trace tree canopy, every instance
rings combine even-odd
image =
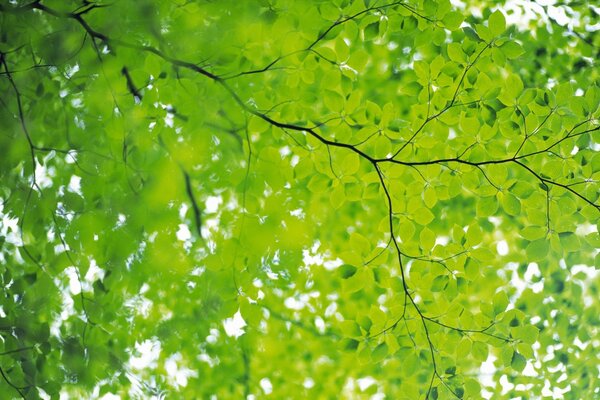
[[[593,398],[600,396],[600,283],[597,271],[600,266],[600,68],[599,8],[585,1],[570,4],[431,0],[270,0],[170,1],[4,0],[0,2],[0,357],[0,387],[4,398],[93,398],[314,399]]]

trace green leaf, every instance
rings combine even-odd
[[[563,83],[557,86],[556,93],[556,101],[558,105],[563,105],[569,103],[569,101],[571,101],[573,94],[573,89],[570,83],[566,82],[568,83]]]
[[[497,36],[504,32],[506,28],[506,23],[505,18],[502,12],[497,10],[491,14],[488,21],[488,26],[492,36]]]
[[[436,190],[431,186],[427,186],[423,194],[423,199],[425,203],[426,207],[430,209],[434,207],[437,202],[437,197]]]
[[[359,49],[359,50],[352,52],[349,59],[348,64],[350,66],[358,72],[363,73],[370,59],[370,55],[363,49]]]
[[[494,36],[491,32],[489,28],[481,24],[476,24],[476,27],[475,25],[477,36],[485,42],[489,42],[493,40]]]
[[[240,313],[247,324],[251,326],[258,326],[263,316],[262,309],[258,305],[250,303],[247,301],[242,301],[240,304]]]
[[[467,357],[470,354],[472,346],[472,341],[466,337],[463,337],[460,341],[456,349],[456,355],[459,359],[463,359]]]
[[[539,330],[534,326],[530,325],[521,326],[512,328],[513,336],[518,339],[530,345],[535,343],[538,337]]]
[[[430,396],[433,400],[437,400],[439,395],[438,392],[438,387],[436,386],[431,389]]]
[[[353,276],[354,276],[357,271],[357,267],[347,264],[343,264],[345,265],[340,266],[339,270],[340,274],[343,279],[347,279]]]
[[[358,338],[362,336],[362,334],[361,330],[359,326],[355,321],[351,320],[346,320],[348,321],[342,321],[340,324],[340,329],[343,335],[345,336],[354,338]]]
[[[367,280],[366,271],[363,269],[359,269],[355,274],[346,279],[342,283],[342,288],[344,292],[349,293],[353,293],[358,291],[365,287]]]
[[[501,358],[502,362],[505,367],[511,366],[514,353],[514,350],[509,346],[503,346],[501,354]]]
[[[366,41],[370,41],[375,39],[379,34],[379,22],[373,22],[364,28],[364,40]]]
[[[426,227],[424,227],[420,233],[419,237],[420,241],[419,239],[420,244],[423,249],[430,250],[434,248],[436,237],[433,231],[432,231]]]
[[[505,311],[509,303],[509,300],[507,294],[503,291],[501,291],[496,293],[493,297],[492,302],[493,304],[494,314],[497,315]]]
[[[464,19],[464,17],[461,12],[455,11],[450,11],[452,12],[449,12],[443,17],[442,21],[447,29],[453,31],[458,29],[462,23]]]
[[[377,363],[381,361],[387,356],[388,352],[388,347],[387,343],[383,342],[384,343],[381,343],[372,351],[371,356],[371,360],[375,363]]]
[[[477,223],[474,223],[470,224],[467,232],[465,237],[466,239],[466,243],[464,243],[468,246],[474,246],[478,244],[482,241],[483,237],[482,236],[482,232],[480,227]]]
[[[335,43],[335,52],[337,56],[337,60],[341,62],[343,62],[347,60],[349,56],[350,53],[349,48],[345,41],[342,37],[338,37]]]
[[[482,262],[490,262],[496,258],[496,254],[489,249],[484,247],[480,247],[471,251],[471,253],[472,257]]]
[[[483,343],[484,342],[474,341],[472,349],[472,353],[476,360],[480,362],[483,362],[487,360],[489,351],[487,344]]]
[[[576,252],[581,248],[581,244],[578,238],[574,233],[570,232],[564,232],[559,234],[560,241],[561,245],[565,251],[570,252]]]
[[[467,379],[465,383],[465,394],[474,398],[475,398],[480,395],[481,391],[481,386],[477,380],[470,378],[472,379]]]
[[[515,59],[519,57],[524,54],[524,51],[522,47],[519,43],[512,41],[508,41],[501,46],[501,49],[507,58],[511,59]]]
[[[461,47],[460,44],[456,43],[452,42],[454,43],[449,43],[447,49],[448,55],[451,60],[461,64],[465,63],[467,61],[466,56]]]
[[[528,226],[523,229],[520,233],[521,236],[526,239],[530,241],[534,241],[541,238],[545,237],[547,232],[547,228],[539,226]]]
[[[477,217],[487,217],[495,214],[498,208],[498,203],[495,196],[487,197],[477,199],[476,209],[476,213]]]
[[[341,164],[342,170],[341,172],[345,175],[352,175],[359,171],[360,165],[360,159],[356,153],[350,153],[345,156]]]
[[[329,3],[324,3],[324,4],[320,6],[320,12],[321,16],[327,20],[331,21],[335,21],[338,19],[339,15],[339,10],[333,5]]]
[[[132,391],[128,371],[155,385],[145,392],[177,392],[177,398],[242,398],[246,392],[275,399],[385,396],[397,399],[450,398],[543,398],[543,382],[572,399],[596,398],[595,366],[600,364],[598,336],[599,283],[589,267],[600,267],[599,152],[600,137],[597,39],[589,28],[599,18],[587,2],[568,2],[568,13],[582,23],[572,29],[540,18],[507,27],[504,12],[513,11],[497,2],[418,1],[400,4],[391,0],[271,1],[161,1],[63,2],[2,1],[0,47],[0,182],[0,282],[2,286],[0,337],[3,397],[100,398]],[[477,368],[492,359],[503,384],[481,385]],[[542,379],[521,373],[531,359]],[[150,353],[153,362],[141,369],[134,364]],[[175,363],[178,370],[197,372],[172,378]],[[362,385],[346,385],[347,376]]]
[[[320,174],[312,176],[308,183],[308,189],[312,192],[316,193],[320,193],[324,192],[328,190],[331,183],[331,181],[326,175]]]
[[[420,364],[418,355],[413,351],[411,351],[406,357],[403,363],[405,373],[409,376],[413,375],[418,369]]]
[[[331,191],[330,198],[330,202],[332,206],[336,209],[339,209],[344,203],[346,201],[345,186],[341,185],[336,185]]]
[[[510,193],[505,193],[501,201],[502,206],[505,212],[510,215],[515,216],[520,215],[521,211],[521,204],[518,198]]]
[[[506,81],[506,91],[507,95],[511,98],[516,98],[520,95],[523,90],[523,84],[521,78],[514,74],[510,74]]]
[[[338,112],[344,108],[344,98],[338,93],[333,91],[327,90],[324,94],[323,100],[325,105],[329,110],[334,112],[338,111]]]
[[[422,207],[415,210],[414,217],[415,222],[416,222],[421,225],[426,225],[432,222],[434,218],[434,216],[432,212],[428,209],[424,207]]]
[[[442,275],[435,277],[431,285],[431,289],[429,289],[433,292],[439,292],[444,290],[448,285],[449,281],[449,277],[446,275]]]
[[[516,371],[518,372],[522,372],[525,368],[526,364],[526,359],[522,355],[517,352],[514,352],[512,357],[511,364],[512,368]]]
[[[539,239],[529,243],[526,248],[526,252],[527,256],[530,261],[540,261],[544,259],[547,255],[549,251],[550,247],[549,242],[545,239]]]

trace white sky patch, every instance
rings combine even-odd
[[[586,279],[582,279],[581,281],[584,287],[585,288],[589,288],[591,284],[587,281],[593,281],[597,280],[600,276],[600,270],[599,270],[592,266],[578,264],[571,267],[570,271],[571,271],[572,276],[582,273],[585,275]],[[587,307],[591,307],[594,301],[588,290],[587,289],[583,296],[584,305]]]
[[[567,387],[563,389],[559,389],[561,388],[555,386],[551,386],[549,380],[546,380],[541,392],[542,396],[551,398],[556,399],[564,398],[564,394],[570,391],[571,387],[568,384]]]
[[[290,211],[290,215],[297,217],[301,219],[303,219],[305,215],[304,212],[304,210],[300,208]]]
[[[124,225],[125,224],[127,219],[125,215],[123,214],[118,214],[117,222],[116,227],[120,227]]]
[[[579,224],[576,229],[576,234],[582,236],[587,235],[591,233],[597,232],[597,226],[588,222],[587,222],[583,224]]]
[[[504,256],[508,254],[509,252],[509,247],[506,241],[504,240],[502,240],[498,242],[496,246],[496,249],[499,255]]]
[[[539,376],[539,374],[535,369],[533,364],[529,361],[528,360],[526,366],[524,369],[522,373],[525,376],[534,377]]]
[[[437,236],[435,240],[435,245],[438,245],[445,246],[449,243],[450,239],[448,236]]]
[[[374,384],[376,384],[376,380],[372,377],[371,376],[367,376],[367,377],[357,379],[357,381],[360,391],[364,391]]]
[[[83,119],[78,118],[78,116],[75,116],[74,118],[74,122],[77,127],[83,130],[87,129],[85,123]]]
[[[38,186],[42,189],[48,188],[52,186],[53,180],[52,182],[52,178],[55,174],[54,168],[47,168],[43,165],[36,162],[35,174],[36,178],[36,182]]]
[[[272,393],[273,387],[271,381],[267,378],[262,378],[260,381],[260,385],[265,394],[268,395]]]
[[[77,194],[82,195],[81,188],[81,177],[80,177],[76,175],[72,175],[69,182],[68,187],[69,191]]]
[[[69,79],[76,73],[80,70],[80,68],[78,64],[75,64],[75,65],[67,69],[65,72],[66,77]]]
[[[564,26],[568,24],[571,22],[571,18],[567,15],[564,7],[558,7],[551,5],[549,5],[547,9],[548,16],[553,19],[556,20],[559,25]]]
[[[315,386],[315,382],[312,378],[308,377],[307,379],[306,377],[303,383],[303,386],[308,389],[310,389]]]
[[[169,357],[165,362],[165,369],[169,375],[169,376],[173,378],[176,387],[183,387],[187,386],[188,378],[198,376],[197,372],[190,369],[186,367],[181,366],[182,357],[180,353],[176,353]]]
[[[208,213],[215,213],[218,209],[219,206],[222,202],[222,198],[219,196],[210,196],[206,199],[205,203],[205,207],[204,211]]]
[[[567,5],[560,5],[556,6],[557,0],[538,0],[534,1],[526,0],[508,0],[502,8],[506,18],[507,24],[513,24],[524,30],[528,30],[530,21],[541,21],[548,24],[550,18],[554,20],[559,25],[571,28],[576,27],[580,29],[584,28],[587,31],[593,31],[600,27],[600,23],[591,25],[589,19],[581,18],[580,14]]]
[[[65,156],[64,161],[65,159],[65,163],[70,164],[74,164],[77,160],[77,152],[73,150],[70,150]]]
[[[544,10],[540,4],[540,1],[534,2],[519,0],[508,0],[502,9],[503,9],[507,24],[511,25],[513,24],[517,26],[521,29],[528,29],[529,21],[544,18],[545,16]],[[546,21],[547,17],[543,20]]]
[[[148,291],[150,287],[145,282],[140,289],[138,295],[136,295],[124,302],[124,306],[130,309],[134,312],[146,318],[148,317],[151,310],[153,304],[150,300],[143,296],[144,293]],[[163,320],[170,319],[173,313],[169,310],[164,310],[162,316]]]
[[[510,283],[516,290],[516,295],[517,297],[527,288],[528,284],[525,280],[521,279],[517,271],[519,266],[517,263],[511,262],[505,265],[506,274],[510,274]]]
[[[176,236],[179,241],[185,241],[190,240],[192,236],[188,226],[185,224],[179,224],[179,229],[176,233]]]
[[[526,271],[524,275],[524,278],[528,281],[534,280],[532,279],[536,277],[541,277],[541,272],[537,263],[533,262],[528,265],[528,266]]]
[[[322,255],[320,254],[311,255],[309,251],[309,250],[304,249],[306,250],[303,250],[303,260],[304,264],[308,266],[313,265],[322,265],[324,260],[323,259]]]
[[[166,116],[164,118],[164,122],[166,126],[172,128],[174,125],[174,114],[167,112]]]
[[[135,352],[140,355],[131,355],[129,361],[129,365],[133,368],[139,370],[147,368],[156,368],[158,359],[160,355],[161,350],[161,346],[160,341],[154,339],[150,340],[146,340],[141,343],[136,342],[135,347]]]
[[[495,357],[490,354],[485,362],[480,366],[480,370],[479,381],[482,386],[487,386],[496,387],[496,383],[494,380],[493,374],[495,373],[496,369],[494,365]],[[481,392],[485,399],[490,399],[493,394],[484,390]]]
[[[280,147],[279,152],[280,156],[283,158],[291,154],[292,153],[289,147],[287,146],[285,146],[281,148]]]
[[[335,302],[333,302],[329,304],[326,309],[324,315],[329,318],[335,314],[337,310],[337,303]]]
[[[97,265],[95,259],[90,259],[90,266],[84,278],[87,282],[92,283],[99,279],[103,279],[105,275],[105,271]]]
[[[294,167],[299,163],[300,159],[301,158],[297,155],[294,155],[291,157],[290,164],[293,168]]]
[[[71,106],[74,108],[82,108],[83,106],[83,102],[81,98],[77,97],[71,99]]]
[[[324,268],[328,270],[333,270],[339,267],[344,264],[342,260],[338,258],[339,259],[332,260],[328,260],[323,263]]]
[[[65,269],[65,273],[69,279],[69,289],[72,295],[77,295],[81,293],[82,289],[81,284],[78,278],[78,274],[76,268],[72,266]]]
[[[0,208],[0,236],[4,237],[6,242],[13,245],[18,246],[22,246],[22,242],[20,237],[19,220],[18,218],[13,218],[7,215],[2,212],[2,208]],[[0,207],[2,207],[1,202]]]
[[[68,293],[63,282],[60,278],[54,278],[54,282],[57,288],[59,288],[61,292],[61,298],[62,302],[61,307],[61,311],[58,318],[53,319],[50,325],[50,334],[59,338],[61,337],[61,332],[60,328],[63,321],[67,319],[71,316],[75,314],[74,305],[74,301],[72,297]]]
[[[574,145],[572,150],[571,150],[570,154],[573,155],[577,154],[579,151],[579,147],[575,145]]]
[[[508,379],[507,375],[502,375],[500,378],[499,382],[502,388],[502,390],[501,394],[503,395],[507,394],[510,390],[514,389],[515,385],[508,381]]]
[[[101,397],[100,396],[100,400],[121,400],[121,396],[113,394],[114,393],[107,393]]]
[[[306,305],[306,301],[299,300],[293,297],[289,297],[285,299],[284,304],[287,308],[294,310],[299,310],[303,309]]]
[[[228,318],[223,321],[223,325],[225,332],[227,336],[237,338],[245,333],[243,328],[247,325],[245,321],[238,310],[232,318]]]
[[[220,331],[217,329],[212,328],[210,329],[210,333],[206,338],[206,342],[210,344],[215,344],[218,340],[220,335]]]
[[[184,219],[188,209],[189,208],[187,204],[186,203],[182,203],[179,210],[179,217],[182,219]]]
[[[320,333],[324,333],[326,329],[326,325],[325,322],[322,317],[318,316],[315,319],[315,326]]]

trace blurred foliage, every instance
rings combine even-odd
[[[126,398],[309,398],[472,399],[549,398],[588,399],[600,397],[599,290],[600,138],[600,46],[598,8],[587,2],[530,4],[471,1],[455,9],[448,0],[386,1],[367,0],[135,1],[1,1],[0,6],[0,249],[0,386],[3,398],[102,398],[109,393]]]

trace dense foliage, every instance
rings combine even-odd
[[[374,398],[407,399],[551,398],[588,399],[600,397],[599,282],[600,160],[599,9],[584,1],[568,5],[473,2],[452,7],[448,0],[378,1],[374,0],[128,1],[1,0],[0,5],[0,375],[2,398],[127,398]],[[526,9],[536,18],[515,18]]]

